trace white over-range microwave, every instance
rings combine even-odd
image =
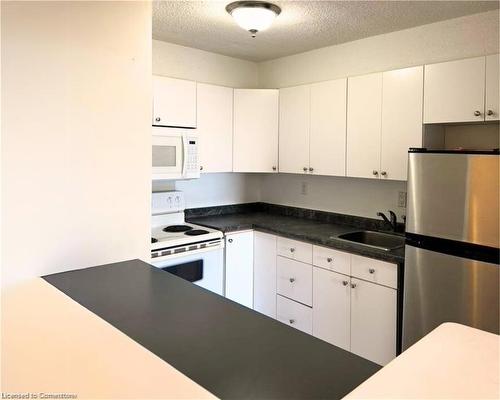
[[[153,127],[152,144],[152,166],[153,180],[172,179],[186,179],[199,178],[200,174],[198,156],[198,138],[195,130],[158,127]]]

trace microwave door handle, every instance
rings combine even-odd
[[[186,169],[187,167],[187,148],[188,150],[187,141],[187,137],[184,133],[182,136],[182,143],[183,147],[182,152],[183,159],[182,172],[182,176],[185,177],[186,177],[187,173]]]

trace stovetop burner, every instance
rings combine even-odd
[[[205,234],[209,233],[208,231],[201,229],[193,229],[184,233],[185,235],[192,236],[196,236]]]
[[[151,239],[151,243],[155,243],[158,242],[158,239],[152,237]]]
[[[185,225],[171,225],[166,227],[162,230],[165,232],[169,232],[174,233],[190,231],[193,229],[191,226]]]

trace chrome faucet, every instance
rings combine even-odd
[[[391,230],[395,232],[396,232],[397,228],[397,217],[395,213],[391,210],[387,211],[389,212],[390,218],[386,218],[388,217],[383,213],[381,212],[377,212],[377,216],[381,217],[385,222],[391,226]]]

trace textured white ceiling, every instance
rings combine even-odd
[[[227,13],[224,8],[232,0],[222,1],[156,1],[153,6],[153,38],[169,42],[254,61],[263,61],[327,46],[443,20],[486,11],[499,8],[499,1],[272,1],[283,9],[281,13],[269,30],[258,33],[257,38],[251,38],[250,34],[239,27]]]

